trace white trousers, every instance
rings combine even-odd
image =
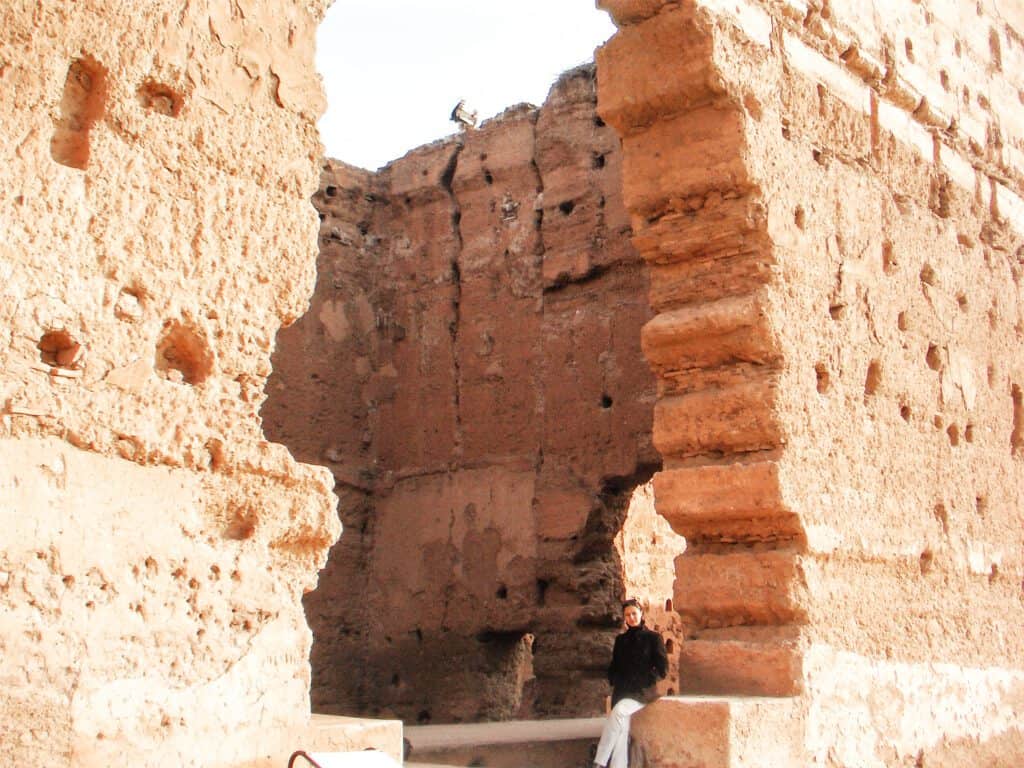
[[[606,768],[627,768],[628,762],[629,732],[631,715],[644,707],[640,702],[624,697],[612,709],[603,728],[595,757],[595,763]]]

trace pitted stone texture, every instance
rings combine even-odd
[[[938,741],[962,759],[973,739],[977,758],[1019,763],[1021,723],[1018,708],[1021,650],[1022,507],[1019,256],[1022,246],[1019,85],[1002,60],[1021,56],[1019,18],[983,4],[899,3],[874,14],[859,5],[699,1],[650,6],[599,53],[601,110],[624,138],[625,188],[639,250],[651,263],[655,316],[645,330],[645,351],[660,376],[654,435],[669,470],[654,479],[658,505],[689,545],[677,562],[676,607],[698,625],[680,651],[680,675],[692,692],[797,694],[810,711],[800,765],[885,765],[946,760]],[[877,706],[902,674],[924,695],[899,697],[899,707]],[[631,87],[651,58],[673,82]]]
[[[315,214],[307,199],[315,188],[318,145],[314,123],[323,103],[312,61],[314,32],[325,3],[246,1],[233,13],[224,3],[152,1],[135,8],[109,1],[6,3],[0,12],[0,153],[5,158],[0,185],[0,413],[0,525],[11,533],[0,550],[0,605],[7,624],[0,656],[0,760],[13,765],[240,765],[281,755],[287,735],[308,721],[308,633],[299,604],[338,531],[329,473],[297,464],[284,448],[264,441],[258,414],[276,331],[302,313],[313,287]]]
[[[604,675],[623,595],[637,591],[652,604],[651,619],[670,632],[681,631],[679,618],[663,609],[672,589],[665,576],[683,545],[663,521],[652,520],[650,505],[652,378],[640,350],[640,330],[649,317],[646,273],[628,241],[629,223],[622,204],[618,142],[595,114],[594,70],[587,67],[564,74],[540,109],[523,104],[459,137],[417,149],[373,175],[329,162],[316,201],[323,214],[319,284],[310,315],[281,335],[265,415],[268,431],[308,460],[328,460],[338,481],[347,531],[306,607],[315,630],[313,700],[326,711],[391,711],[415,722],[601,712],[608,689]],[[657,565],[647,577],[628,564],[634,558]]]

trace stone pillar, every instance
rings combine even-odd
[[[9,765],[249,765],[280,754],[309,718],[309,632],[300,605],[338,532],[330,472],[296,463],[284,447],[265,442],[258,413],[276,331],[302,314],[313,289],[317,219],[308,197],[316,190],[319,145],[314,124],[324,105],[313,65],[314,32],[326,2],[224,2],[17,0],[0,8],[0,329],[0,528],[0,761]]]
[[[695,627],[679,658],[682,690],[692,693],[794,695],[802,705],[805,764],[895,765],[907,760],[1009,759],[1024,751],[1019,704],[1024,688],[1021,576],[1024,451],[1022,444],[1020,260],[1024,243],[1024,104],[1019,93],[1024,15],[983,4],[852,4],[604,0],[621,29],[599,54],[599,111],[623,139],[625,200],[633,218],[634,243],[651,266],[653,318],[644,329],[644,350],[660,381],[653,433],[666,467],[655,479],[656,506],[689,542],[677,563],[675,607]]]

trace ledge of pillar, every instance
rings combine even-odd
[[[631,722],[631,736],[644,765],[713,768],[780,768],[803,765],[803,728],[798,699],[753,697],[709,697],[663,697],[634,715]]]

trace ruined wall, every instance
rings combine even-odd
[[[652,266],[652,302],[657,315],[644,329],[644,350],[660,377],[653,436],[667,468],[655,478],[656,505],[690,544],[676,564],[675,609],[699,626],[679,653],[681,685],[687,691],[801,697],[805,765],[1016,765],[1024,756],[1022,554],[1022,275],[1024,271],[1024,91],[1024,19],[1018,6],[1005,3],[606,2],[621,30],[598,56],[601,113],[624,137],[624,200],[633,217],[634,243]]]
[[[7,765],[249,765],[284,752],[309,718],[309,634],[300,601],[338,533],[329,472],[296,464],[284,447],[265,442],[258,414],[276,331],[303,313],[314,282],[315,213],[307,200],[316,187],[317,139],[314,124],[323,104],[312,62],[314,31],[325,2],[219,2],[14,1],[0,7],[0,436],[0,760]]]
[[[668,562],[683,546],[668,529],[654,548],[647,539],[661,527],[635,492],[657,468],[650,430],[654,381],[640,351],[640,329],[649,317],[646,274],[628,241],[629,227],[622,204],[618,139],[596,116],[593,68],[585,67],[562,76],[542,108],[515,107],[476,130],[414,151],[373,175],[330,162],[315,201],[322,211],[320,277],[311,312],[280,336],[265,414],[266,429],[304,460],[327,463],[335,473],[346,531],[306,606],[315,633],[313,702],[323,711],[390,711],[412,721],[442,721],[599,711],[608,689],[604,677],[623,592],[641,588],[657,607],[651,618],[673,628],[679,619],[663,611],[669,585],[644,578],[624,581],[622,557],[636,541]],[[631,530],[647,532],[622,539],[628,508]]]

